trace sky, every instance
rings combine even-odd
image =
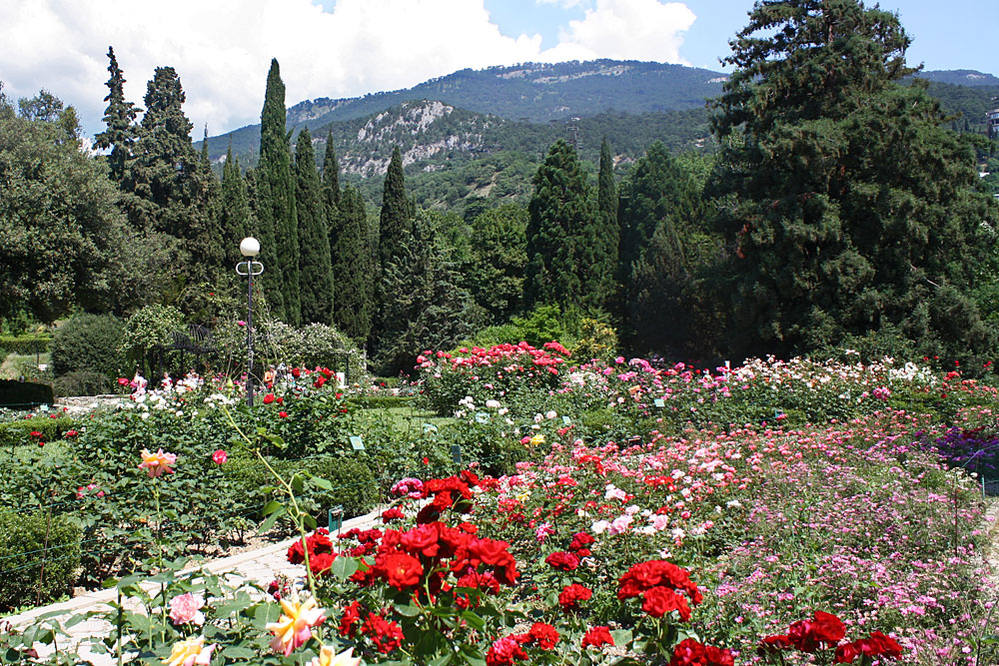
[[[728,41],[744,25],[753,0],[353,0],[85,0],[0,0],[0,80],[9,99],[31,96],[43,88],[76,107],[88,136],[102,129],[108,46],[112,44],[126,79],[125,96],[141,107],[146,84],[157,66],[174,66],[187,95],[185,109],[199,139],[205,126],[213,136],[258,121],[270,58],[278,58],[289,104],[318,97],[349,97],[407,87],[461,69],[535,61],[552,62],[609,58],[666,62],[723,70],[719,60],[729,52]],[[882,8],[897,12],[914,42],[908,53],[910,64],[925,64],[927,69],[973,69],[999,75],[999,54],[994,47],[999,21],[999,3],[992,0],[882,0]]]

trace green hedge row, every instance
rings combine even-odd
[[[0,513],[0,580],[0,611],[5,612],[26,604],[47,603],[71,592],[79,572],[81,551],[81,530],[75,523],[58,516],[47,516],[41,513],[27,514],[12,513]]]
[[[7,353],[26,354],[44,353],[48,351],[52,342],[52,337],[48,335],[26,335],[18,336],[0,335],[0,349],[4,349]]]
[[[46,404],[51,405],[54,400],[53,388],[45,384],[7,380],[0,380],[0,407],[24,408]]]
[[[48,442],[60,440],[67,431],[77,428],[78,424],[75,419],[65,416],[59,416],[54,419],[48,416],[37,416],[33,418],[0,423],[0,448],[17,446],[27,444],[35,444],[39,441]],[[32,432],[40,432],[42,437],[31,437]]]

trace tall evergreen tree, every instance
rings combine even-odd
[[[381,267],[385,267],[401,254],[404,245],[412,229],[413,219],[413,208],[406,195],[403,168],[400,150],[395,146],[387,171],[383,188],[383,195],[379,229],[379,259]]]
[[[405,233],[400,251],[386,267],[383,280],[393,298],[385,304],[384,327],[379,333],[376,362],[381,372],[392,375],[412,367],[420,350],[449,348],[470,332],[475,323],[469,315],[474,302],[462,285],[461,277],[438,233],[441,214],[422,210],[414,219],[411,229]]]
[[[604,139],[601,145],[597,197],[598,214],[593,221],[594,229],[586,235],[592,238],[593,245],[591,269],[589,278],[592,282],[590,289],[592,301],[599,306],[609,305],[615,291],[620,235],[618,220],[618,200],[613,171],[613,161],[608,142]]]
[[[327,135],[325,147],[322,176],[323,192],[323,197],[328,216],[339,205],[341,194],[339,179],[339,165],[335,153],[331,130]]]
[[[260,278],[255,279],[258,297],[263,294],[262,300],[266,303],[271,316],[281,320],[286,320],[284,298],[280,283],[280,268],[269,194],[269,185],[266,179],[261,177],[258,168],[247,169],[245,176],[248,197],[253,218],[257,224],[248,231],[260,242],[261,252],[258,258],[266,267]],[[267,254],[263,251],[268,248]]]
[[[276,265],[270,277],[270,289],[281,289],[284,308],[281,314],[288,324],[297,325],[301,323],[299,256],[299,236],[295,196],[295,182],[292,175],[290,145],[286,127],[285,88],[280,76],[279,65],[276,59],[272,59],[267,81],[264,105],[262,110],[260,156],[258,167],[261,202],[266,206],[275,244],[272,262]]]
[[[297,138],[295,157],[296,187],[296,206],[300,233],[301,249],[299,265],[302,323],[331,323],[334,297],[329,237],[324,204],[322,200],[321,184],[316,165],[311,136],[307,128],[303,128]]]
[[[750,351],[788,352],[839,343],[846,338],[893,330],[940,354],[965,355],[985,350],[992,340],[965,294],[983,246],[980,229],[997,218],[994,202],[979,191],[973,153],[966,139],[946,129],[939,105],[927,95],[924,84],[899,85],[913,71],[905,66],[905,53],[910,41],[895,15],[854,0],[774,0],[755,4],[748,24],[731,43],[733,52],[725,61],[737,68],[724,86],[724,95],[715,102],[714,128],[724,148],[714,190],[732,201],[719,222],[733,244],[737,279],[733,291],[737,327],[757,339],[742,340]]]
[[[125,100],[123,89],[125,81],[122,71],[119,67],[112,47],[109,46],[108,57],[110,62],[108,69],[111,76],[106,84],[110,92],[104,99],[108,104],[103,117],[106,129],[95,136],[95,145],[103,150],[111,149],[107,159],[112,181],[121,182],[127,162],[131,159],[134,145],[138,137],[138,132],[135,121],[140,110],[134,104]]]
[[[144,97],[146,110],[140,125],[139,139],[134,146],[134,159],[128,161],[121,184],[124,207],[134,227],[145,232],[165,234],[180,240],[187,257],[181,258],[175,284],[169,290],[183,307],[182,290],[212,279],[224,256],[217,221],[216,207],[219,190],[217,179],[208,167],[203,167],[191,142],[190,132],[193,127],[181,108],[186,98],[179,78],[173,67],[158,67]]]
[[[527,264],[525,284],[525,300],[529,308],[539,304],[584,305],[597,305],[590,297],[592,284],[584,284],[584,278],[589,276],[590,267],[581,265],[584,255],[584,244],[594,241],[587,229],[592,230],[597,211],[575,150],[570,144],[560,139],[552,145],[544,162],[538,169],[534,178],[534,193],[529,205],[529,220],[527,228]]]
[[[526,231],[528,216],[526,209],[516,204],[507,204],[484,211],[473,220],[471,242],[473,259],[467,272],[470,289],[476,302],[489,313],[491,323],[498,324],[504,322],[520,311],[523,299],[524,270],[527,262],[526,247]]]
[[[332,242],[332,258],[335,295],[333,317],[335,326],[353,339],[362,347],[366,346],[371,333],[375,304],[375,282],[371,277],[377,274],[377,261],[369,241],[370,233],[367,213],[363,198],[355,188],[348,186],[342,192],[339,205],[335,210],[337,233]]]
[[[227,266],[232,267],[242,259],[238,248],[242,239],[253,232],[255,225],[249,203],[246,182],[241,174],[237,158],[233,156],[230,144],[223,167],[221,192],[220,225],[226,251],[225,262]]]

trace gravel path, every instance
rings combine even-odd
[[[302,574],[302,566],[289,564],[285,555],[290,545],[296,541],[298,537],[208,562],[197,569],[213,574],[233,574],[240,580],[266,586],[280,574],[294,578]],[[117,589],[111,588],[104,590],[96,590],[63,602],[41,607],[16,615],[0,618],[0,626],[10,625],[14,629],[22,630],[40,620],[63,623],[73,615],[108,609],[107,603],[117,600]],[[66,630],[70,637],[61,637],[57,645],[60,652],[78,653],[82,659],[91,661],[94,666],[112,666],[118,662],[107,655],[94,655],[80,642],[84,639],[108,634],[112,626],[103,621],[95,619],[81,622]],[[380,523],[380,508],[368,514],[344,521],[341,529],[345,531],[354,528],[365,529]],[[52,646],[36,643],[34,647],[41,657],[50,656],[56,649]],[[156,586],[149,585],[148,590]]]

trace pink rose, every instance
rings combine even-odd
[[[170,611],[169,616],[171,621],[176,625],[181,625],[191,623],[199,626],[203,624],[205,619],[203,614],[200,610],[204,605],[204,598],[199,595],[194,595],[189,592],[173,598],[170,602]]]
[[[227,452],[221,449],[217,449],[212,455],[212,459],[216,464],[220,465],[225,464],[228,458]]]

